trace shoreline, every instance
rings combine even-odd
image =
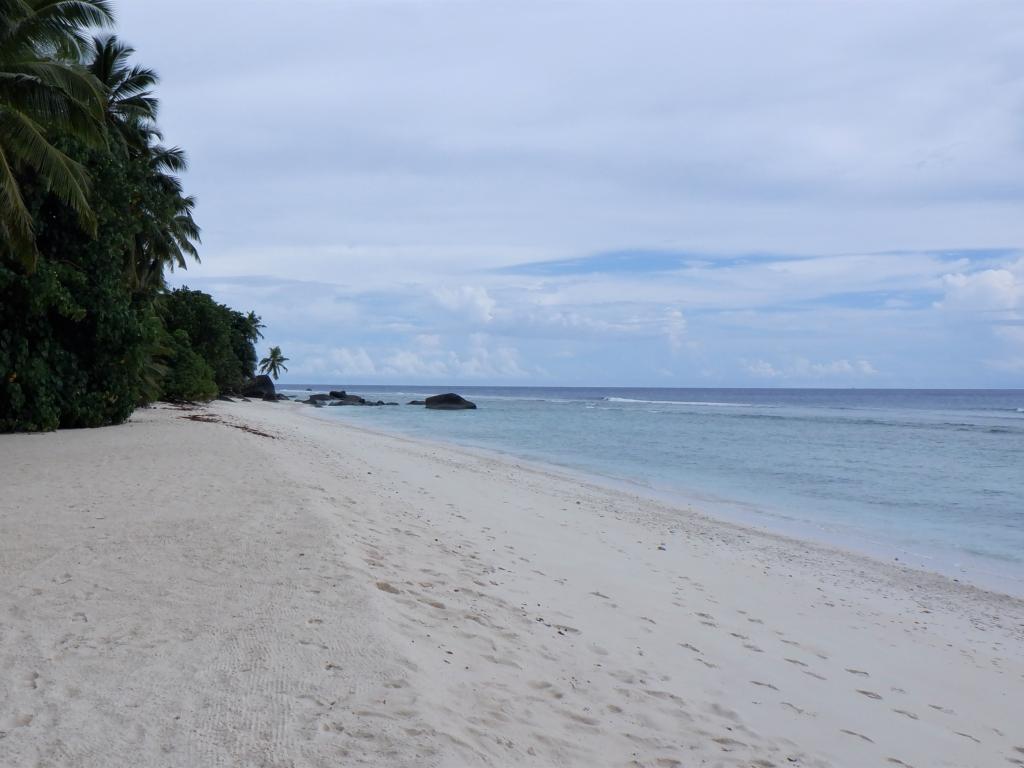
[[[956,767],[1024,763],[1015,717],[1024,704],[1024,601],[943,578],[737,525],[512,461],[300,414],[297,403],[215,403],[193,409],[142,409],[123,427],[0,437],[5,504],[0,520],[0,607],[7,629],[0,637],[0,766],[47,763],[93,766],[232,764],[467,766],[903,765]]]
[[[892,567],[903,572],[937,576],[959,584],[967,584],[983,591],[1024,600],[1024,578],[984,569],[981,557],[966,555],[972,567],[968,568],[962,563],[942,561],[932,553],[920,553],[882,541],[876,541],[859,531],[843,534],[819,524],[735,500],[717,498],[699,492],[657,487],[633,478],[604,474],[588,469],[478,444],[462,443],[364,423],[305,406],[301,416],[384,437],[399,438],[515,463],[537,472],[547,472],[566,480],[578,482],[606,490],[638,496],[650,501],[679,511],[768,536],[776,536],[796,544],[808,544],[853,557],[867,558],[873,564]],[[303,405],[295,401],[281,401],[281,404]]]

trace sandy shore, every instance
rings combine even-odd
[[[323,422],[295,404],[219,403],[199,410],[146,409],[121,428],[0,437],[0,765],[5,766],[696,766],[1024,766],[1024,606],[1019,600],[817,546],[762,534],[511,461]]]

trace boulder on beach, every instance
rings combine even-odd
[[[264,398],[276,395],[276,390],[272,379],[267,375],[259,375],[245,383],[241,390],[241,395],[249,397]]]
[[[426,398],[424,402],[427,409],[444,410],[456,410],[475,409],[478,407],[472,402],[455,393],[446,393]]]

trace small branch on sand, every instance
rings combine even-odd
[[[194,414],[179,417],[200,422],[221,424],[238,429],[252,434],[273,439],[277,439],[274,435],[258,430],[247,425],[231,423],[223,420],[211,414]]]

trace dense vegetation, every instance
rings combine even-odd
[[[182,150],[164,146],[157,124],[156,74],[129,61],[134,51],[112,35],[92,36],[93,30],[112,27],[113,19],[108,0],[0,0],[0,430],[38,430],[124,422],[137,405],[158,399],[194,400],[237,391],[254,373],[257,361],[254,345],[262,329],[258,316],[233,311],[198,291],[166,289],[165,273],[198,258],[200,231],[192,216],[196,201],[184,193],[178,174],[187,168]]]

